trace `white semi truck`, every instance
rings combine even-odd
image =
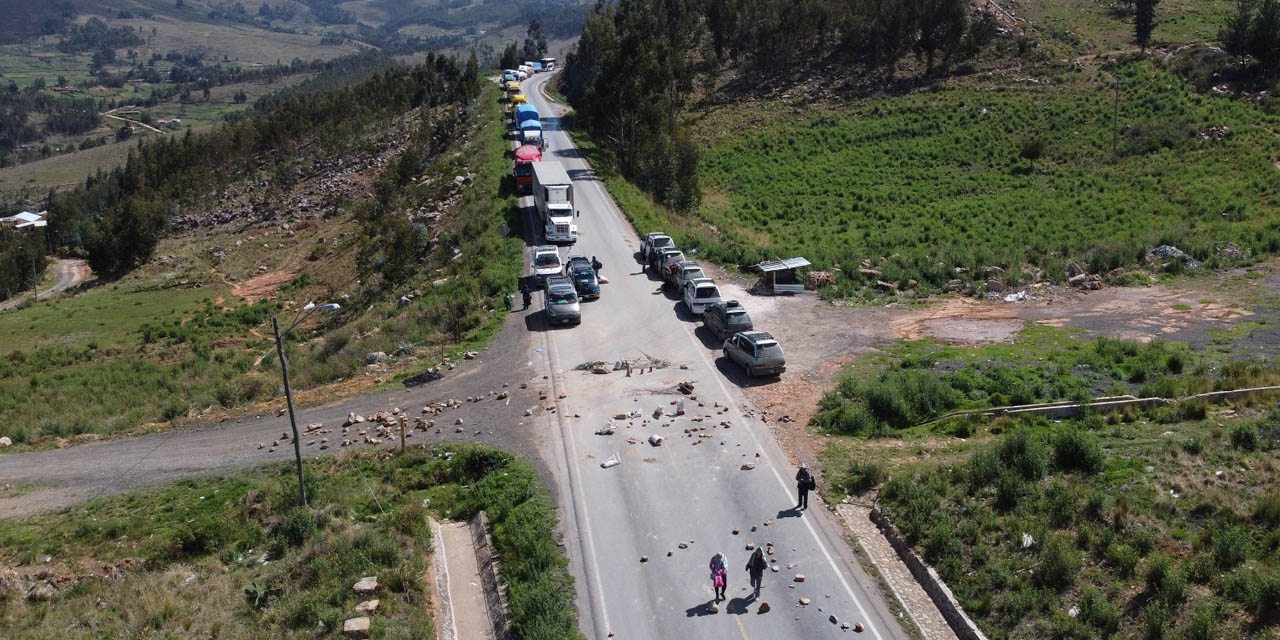
[[[577,239],[572,183],[561,163],[542,161],[533,163],[533,195],[538,213],[544,223],[544,233],[547,241],[561,243],[574,243]]]

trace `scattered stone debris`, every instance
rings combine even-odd
[[[758,614],[763,614],[769,612],[771,609],[770,605],[766,602],[761,602],[761,603],[758,609]]]
[[[366,616],[348,619],[344,622],[342,633],[346,636],[352,638],[368,638],[370,633],[370,618]]]
[[[1147,257],[1147,261],[1168,260],[1179,260],[1185,263],[1189,267],[1194,269],[1198,268],[1202,265],[1191,256],[1174,246],[1170,245],[1161,245],[1148,252]]]
[[[755,463],[754,463],[748,462],[750,463],[745,463],[741,465],[741,470],[752,470],[756,467]]]
[[[353,591],[358,594],[371,593],[377,590],[378,586],[378,578],[375,576],[367,576],[362,578],[353,585]]]
[[[377,598],[361,602],[355,607],[356,612],[366,613],[370,613],[374,612],[378,609],[380,602]]]

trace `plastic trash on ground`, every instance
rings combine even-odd
[[[617,451],[607,459],[601,463],[601,467],[606,469],[615,466],[619,465],[621,461],[619,453]]]
[[[653,434],[648,437],[648,442],[653,446],[660,446],[664,439],[664,437],[657,434]]]
[[[1021,302],[1027,300],[1027,292],[1024,290],[1014,293],[1008,294],[1002,297],[1005,302]]]
[[[615,428],[612,419],[595,431],[595,435],[610,435],[615,432]]]

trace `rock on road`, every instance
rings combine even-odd
[[[580,237],[576,245],[560,252],[599,257],[608,280],[598,301],[583,303],[581,326],[549,330],[539,312],[526,320],[535,336],[527,356],[534,367],[545,367],[553,382],[557,411],[548,415],[548,428],[561,434],[561,464],[550,465],[568,472],[567,482],[558,482],[586,632],[592,637],[645,638],[824,638],[846,633],[828,617],[864,626],[864,637],[884,639],[905,637],[876,584],[859,567],[839,525],[816,497],[807,513],[795,512],[795,472],[765,426],[753,418],[735,381],[742,378],[723,358],[715,341],[694,329],[698,325],[638,262],[639,239],[559,124],[541,87],[554,74],[541,74],[526,82],[525,94],[543,116],[547,145],[542,161],[561,161],[573,181]],[[627,378],[622,372],[599,375],[574,369],[578,363],[647,357],[671,361],[671,366]],[[745,567],[748,543],[773,549],[770,560],[778,570],[766,572],[761,597],[751,600]],[[708,562],[715,552],[725,553],[729,567],[728,599],[712,612]],[[641,418],[615,421],[614,435],[594,435],[612,416],[637,410]],[[529,198],[525,198],[527,239],[540,228]],[[684,400],[685,416],[653,419],[656,408],[673,414],[672,400]],[[674,390],[680,381],[693,381],[697,401]],[[604,469],[600,464],[616,453],[622,464]],[[659,446],[646,441],[653,433],[665,438]],[[760,602],[769,602],[771,612],[759,614]],[[813,601],[807,607],[797,604],[802,596]]]

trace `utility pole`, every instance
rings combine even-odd
[[[284,355],[281,335],[276,318],[272,316],[272,326],[275,338],[277,350],[282,369],[283,380],[292,432],[293,445],[295,452],[296,466],[299,488],[300,499],[303,507],[308,507],[305,488],[299,438],[289,383],[287,362]]]

